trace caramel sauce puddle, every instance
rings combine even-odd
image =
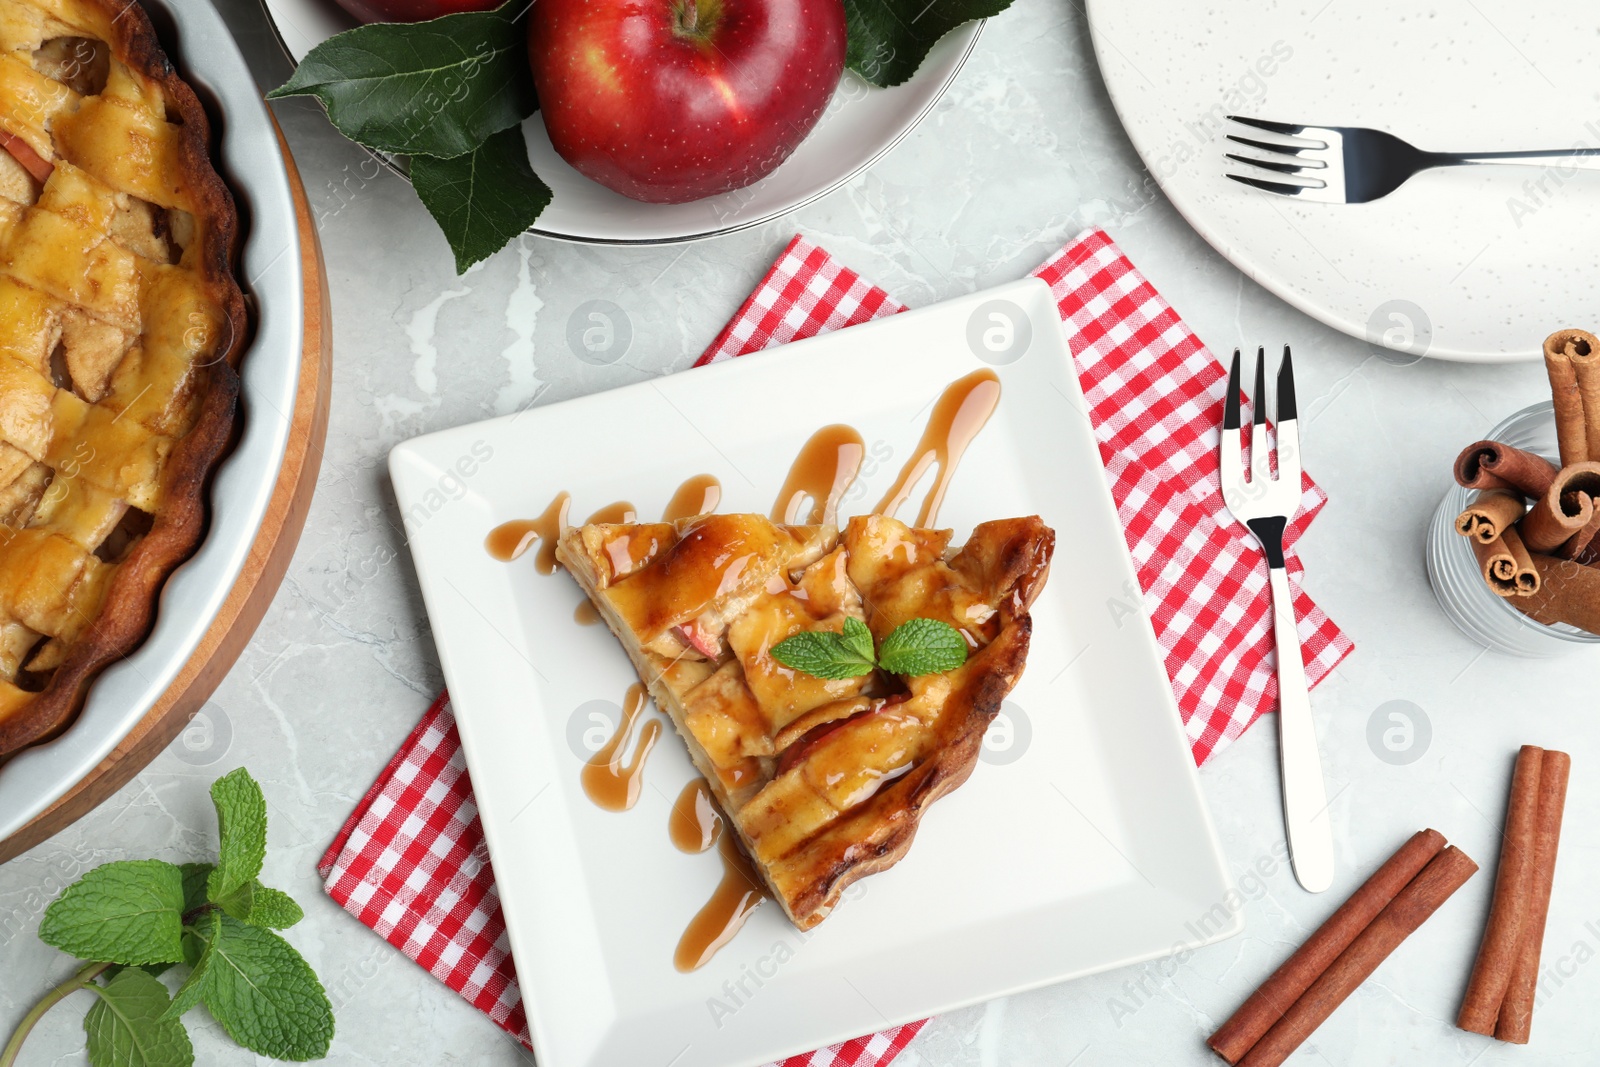
[[[720,481],[711,474],[698,474],[684,481],[677,489],[663,513],[663,521],[669,522],[714,512],[720,503],[722,492]]]
[[[620,723],[610,739],[586,762],[581,774],[581,784],[589,799],[603,809],[616,812],[631,809],[637,802],[643,783],[642,773],[650,752],[661,734],[661,723],[654,719],[644,722],[642,730],[638,729],[648,696],[643,685],[635,681],[627,690]],[[635,749],[632,762],[624,761],[629,748]]]
[[[965,451],[996,409],[1000,398],[1000,383],[994,370],[984,369],[963,377],[947,387],[935,404],[921,439],[893,485],[873,512],[890,517],[905,503],[914,487],[931,465],[938,463],[938,473],[924,500],[915,527],[928,528],[935,522],[947,489]]]
[[[792,465],[770,515],[774,522],[793,525],[804,523],[835,523],[840,500],[858,475],[865,453],[864,441],[858,431],[848,425],[834,424],[819,429],[804,445]],[[803,507],[808,500],[812,503],[808,514]]]
[[[571,498],[569,493],[562,491],[556,495],[543,513],[535,518],[512,520],[495,527],[485,538],[485,548],[494,559],[506,562],[519,558],[536,542],[540,545],[535,560],[536,571],[544,575],[552,575],[558,566],[555,554],[556,543],[565,527]]]
[[[712,896],[689,923],[674,952],[674,968],[684,973],[699,969],[736,935],[765,896],[764,884],[738,846],[734,834],[728,832],[704,779],[697,779],[688,784],[675,801],[669,819],[669,835],[678,849],[696,854],[716,846],[723,864],[722,878]]]

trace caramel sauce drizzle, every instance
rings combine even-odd
[[[893,516],[909,497],[912,490],[931,465],[938,463],[938,474],[923,503],[915,526],[926,529],[936,522],[939,509],[954,473],[965,451],[996,409],[1000,398],[1000,383],[994,370],[984,369],[963,377],[947,387],[935,404],[921,439],[892,487],[874,510],[876,514]]]
[[[663,521],[669,522],[714,512],[720,503],[722,492],[720,481],[711,474],[698,474],[684,481],[677,489],[663,513]]]
[[[588,626],[598,624],[601,620],[601,616],[598,610],[590,600],[586,598],[576,605],[573,615],[573,620],[577,625]]]
[[[643,785],[642,772],[651,750],[661,734],[661,723],[655,719],[644,722],[642,731],[637,729],[649,698],[643,685],[636,682],[629,687],[625,697],[621,723],[612,736],[586,763],[581,774],[581,784],[587,796],[598,806],[609,811],[626,811],[636,804]],[[630,748],[636,748],[631,762],[625,762],[625,755]]]
[[[556,543],[566,526],[571,494],[564,491],[557,494],[543,513],[536,518],[509,521],[494,528],[485,538],[485,547],[491,556],[503,562],[508,562],[521,556],[537,541],[540,548],[535,560],[536,571],[544,575],[554,574],[557,566],[555,554]]]
[[[840,500],[859,472],[865,453],[863,438],[854,428],[839,423],[818,429],[801,449],[774,504],[770,517],[774,522],[786,524],[835,523]],[[808,499],[812,505],[808,514],[803,508]]]
[[[668,827],[670,839],[682,852],[703,853],[716,846],[724,869],[717,889],[684,930],[673,957],[679,972],[698,970],[735,936],[766,895],[764,885],[725,824],[704,778],[687,784],[671,808]],[[1000,383],[993,370],[983,369],[950,384],[935,403],[919,443],[874,513],[893,516],[933,464],[939,470],[922,504],[916,526],[933,525],[960,459],[999,405]],[[854,428],[836,423],[816,431],[799,452],[771,511],[774,523],[835,523],[843,496],[858,475],[865,455],[864,440]],[[587,797],[609,812],[632,809],[642,790],[644,766],[663,729],[659,721],[641,719],[649,694],[636,682],[627,689],[621,722],[610,740],[585,763],[580,779]],[[485,548],[498,560],[517,559],[537,542],[536,570],[546,576],[556,571],[555,543],[566,527],[571,495],[561,491],[539,517],[502,523],[485,538]],[[699,474],[682,482],[663,513],[666,522],[714,512],[721,500],[721,484],[713,475]],[[637,523],[637,510],[624,500],[597,510],[584,524]],[[574,611],[574,621],[587,626],[601,620],[597,609],[586,599]]]
[[[685,786],[673,804],[669,817],[669,837],[679,850],[688,853],[701,853],[710,849],[716,841],[722,827],[721,818],[705,778],[696,778]]]
[[[632,503],[625,501],[617,501],[599,509],[585,519],[583,525],[633,523],[637,521],[637,510]]]
[[[669,833],[676,847],[685,852],[703,852],[716,845],[723,864],[722,878],[712,896],[687,926],[675,950],[674,965],[679,972],[690,972],[702,966],[735,936],[765,896],[763,883],[737,844],[734,835],[725,831],[722,819],[704,779],[697,779],[685,787],[675,803],[669,821]]]

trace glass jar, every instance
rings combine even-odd
[[[1564,624],[1546,625],[1535,622],[1487,587],[1469,540],[1455,530],[1455,520],[1477,492],[1453,484],[1435,511],[1427,532],[1426,558],[1430,584],[1443,611],[1461,631],[1493,651],[1528,657],[1549,657],[1600,644],[1600,636]],[[1558,462],[1553,404],[1544,401],[1517,412],[1486,433],[1485,438],[1523,449]]]

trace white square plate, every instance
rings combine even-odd
[[[1142,618],[1111,610],[1135,579],[1049,288],[1032,279],[749,357],[411,440],[390,453],[391,471],[463,740],[541,1067],[648,1063],[711,1067],[756,1064],[994,997],[1167,954],[1238,933],[1238,917],[1213,921],[1228,882],[1154,636]],[[711,894],[722,873],[716,854],[683,855],[667,839],[669,805],[695,772],[670,727],[650,759],[641,801],[625,814],[595,808],[578,783],[591,712],[615,710],[635,675],[607,629],[572,622],[582,594],[568,577],[537,575],[531,553],[508,565],[488,556],[483,537],[500,522],[539,514],[559,490],[571,491],[574,520],[618,498],[635,502],[643,519],[655,519],[683,478],[709,471],[724,484],[723,512],[769,511],[798,448],[821,425],[848,422],[870,443],[861,488],[846,498],[843,515],[869,510],[915,446],[931,403],[949,382],[982,367],[966,338],[981,334],[997,299],[1032,326],[1027,350],[1002,367],[1000,406],[961,464],[939,518],[962,541],[977,521],[1037,512],[1058,532],[1054,572],[1034,607],[1030,660],[969,782],[931,808],[905,861],[855,886],[825,924],[802,935],[769,903],[699,972],[678,974],[671,959],[684,926]]]

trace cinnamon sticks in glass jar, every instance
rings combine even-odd
[[[1480,491],[1456,520],[1457,531],[1470,539],[1486,585],[1519,611],[1544,624],[1567,624],[1595,633],[1600,622],[1600,338],[1583,330],[1561,330],[1545,339],[1544,358],[1551,389],[1560,467],[1541,456],[1500,442],[1478,440],[1461,452],[1453,468],[1457,483]]]
[[[1244,1004],[1207,1042],[1226,1062],[1246,1067],[1275,1067],[1283,1062],[1383,961],[1477,870],[1477,865],[1433,829],[1419,831],[1373,874]]]

